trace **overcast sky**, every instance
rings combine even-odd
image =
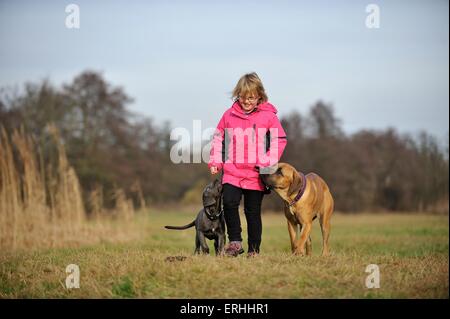
[[[347,133],[352,133],[362,128],[379,129],[394,127],[400,132],[416,133],[424,129],[444,141],[449,132],[449,34],[448,1],[167,1],[91,1],[0,1],[0,87],[20,86],[26,81],[35,81],[48,77],[55,86],[68,82],[85,69],[101,71],[109,83],[122,86],[135,101],[129,109],[154,118],[157,124],[169,119],[173,127],[184,127],[192,131],[192,120],[201,120],[204,128],[216,125],[222,114],[231,104],[230,93],[240,76],[255,70],[263,81],[270,100],[279,110],[280,117],[296,109],[305,115],[312,104],[319,99],[332,104]],[[80,29],[67,29],[65,6],[72,2],[80,7]],[[380,9],[380,29],[366,28],[366,5],[376,3]]]

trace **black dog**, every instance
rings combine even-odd
[[[196,254],[202,253],[209,254],[209,248],[205,238],[212,240],[214,239],[214,244],[216,256],[223,254],[226,239],[225,232],[225,221],[222,208],[222,184],[220,180],[216,179],[205,187],[202,197],[203,201],[203,207],[199,212],[195,220],[184,226],[164,226],[168,229],[183,230],[195,226],[196,230],[195,249]]]

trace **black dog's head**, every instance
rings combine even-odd
[[[221,206],[221,201],[220,201],[222,193],[222,184],[220,180],[217,179],[207,185],[204,190],[202,195],[203,205],[205,212],[210,219],[215,219],[219,217],[222,211]]]

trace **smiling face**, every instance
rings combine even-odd
[[[236,101],[238,100],[240,105],[244,112],[249,112],[253,111],[258,104],[267,102],[268,98],[261,80],[255,72],[253,72],[244,75],[240,78],[233,91],[232,95],[232,99]]]
[[[244,96],[239,96],[239,101],[242,108],[245,112],[251,112],[258,104],[260,97],[255,93],[250,93]]]

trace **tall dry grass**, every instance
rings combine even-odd
[[[122,189],[116,189],[113,195],[116,203],[115,210],[107,212],[103,205],[104,196],[101,187],[97,187],[88,196],[93,218],[88,220],[82,195],[82,190],[75,170],[68,162],[64,145],[55,126],[49,124],[48,129],[57,151],[57,158],[54,165],[49,162],[45,165],[42,153],[33,140],[23,129],[14,131],[10,136],[2,127],[0,138],[0,248],[7,250],[25,249],[41,247],[59,247],[90,243],[94,243],[100,240],[108,240],[123,239],[127,237],[123,228],[119,232],[114,225],[115,219],[124,220],[128,222],[132,221],[135,211],[132,201],[128,199]]]

